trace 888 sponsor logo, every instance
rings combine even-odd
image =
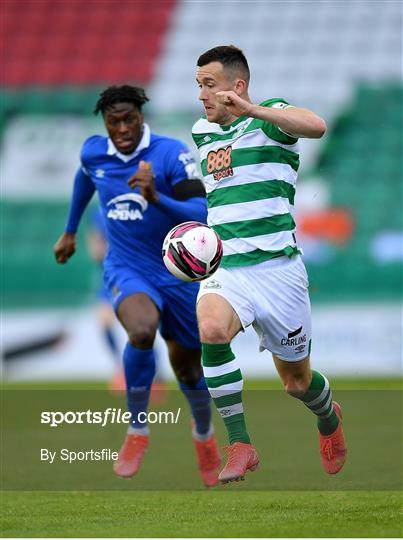
[[[206,162],[207,173],[213,175],[214,180],[218,181],[229,176],[233,176],[233,172],[231,156],[232,152],[232,146],[228,146],[227,148],[221,148],[216,151],[210,151],[207,156],[207,164]]]

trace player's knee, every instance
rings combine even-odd
[[[290,395],[296,398],[301,398],[307,391],[310,385],[310,381],[308,377],[302,376],[304,377],[290,377],[283,381],[284,387],[286,392]]]
[[[198,383],[202,374],[202,370],[201,366],[187,366],[181,365],[183,366],[173,366],[176,377],[179,382],[191,387],[195,387]]]
[[[225,343],[229,343],[231,339],[228,328],[227,328],[215,320],[213,319],[205,319],[200,321],[199,322],[199,326],[200,338],[202,343],[216,344]]]
[[[128,332],[128,338],[130,343],[135,347],[142,349],[148,349],[153,347],[156,332],[154,328],[146,326],[144,327],[138,327],[129,331]]]

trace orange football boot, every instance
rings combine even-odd
[[[131,477],[137,473],[140,467],[142,459],[148,447],[149,442],[149,438],[148,436],[133,434],[127,434],[123,445],[113,466],[114,471],[116,475],[127,478]]]
[[[199,441],[193,437],[193,441],[195,446],[197,456],[199,472],[203,482],[206,487],[213,487],[218,484],[218,470],[221,464],[221,460],[215,435],[214,432],[209,439],[205,441]]]
[[[244,476],[247,471],[255,471],[259,465],[259,458],[256,449],[250,444],[239,442],[237,442],[225,447],[228,457],[228,461],[224,468],[219,475],[218,478],[221,483],[225,483],[235,481],[244,480]]]
[[[336,402],[333,402],[334,409],[339,419],[339,425],[333,433],[329,435],[322,435],[319,431],[320,453],[323,467],[328,474],[336,474],[341,470],[346,460],[347,449],[342,427],[342,413],[340,405]]]

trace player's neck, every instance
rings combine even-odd
[[[233,115],[229,115],[228,118],[223,121],[219,123],[220,126],[225,127],[229,126],[239,118]]]
[[[226,119],[222,122],[220,122],[220,126],[221,126],[225,127],[230,125],[240,118],[239,116],[236,116],[229,113],[228,118]],[[252,103],[252,102],[248,94],[246,93],[239,97],[250,103]]]

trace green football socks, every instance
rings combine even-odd
[[[305,394],[300,398],[307,407],[318,417],[317,421],[318,429],[322,435],[329,435],[335,431],[339,423],[339,420],[333,406],[332,395],[328,379],[320,373],[316,371],[312,371],[312,380],[310,386]]]
[[[243,378],[237,362],[229,344],[210,344],[202,343],[202,361],[204,374],[207,386],[219,413],[223,419],[228,433],[230,445],[236,442],[250,443],[250,439],[246,427],[243,409],[242,398]]]

